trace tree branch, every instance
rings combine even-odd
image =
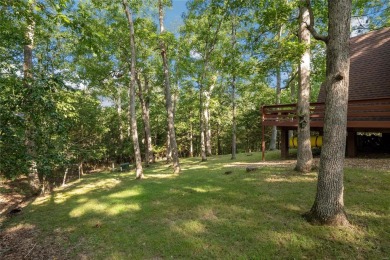
[[[296,72],[293,72],[290,78],[286,84],[285,87],[281,88],[282,89],[288,89],[290,84],[291,84],[291,82],[295,79],[298,74],[298,70],[294,71]]]
[[[322,35],[317,32],[314,27],[314,22],[315,24],[313,11],[311,7],[311,2],[310,0],[306,0],[305,3],[305,4],[308,9],[310,17],[310,24],[308,24],[306,23],[307,28],[315,39],[318,40],[322,41],[326,43],[328,42],[328,36]]]

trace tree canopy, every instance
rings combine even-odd
[[[17,1],[5,0],[0,4],[0,107],[0,174],[10,179],[29,174],[33,164],[42,184],[76,165],[82,174],[83,167],[137,162],[135,141],[130,132],[137,132],[142,161],[150,163],[156,158],[169,158],[172,144],[171,131],[175,130],[178,156],[207,156],[232,153],[232,139],[234,143],[234,152],[249,152],[259,150],[261,132],[259,106],[275,103],[275,88],[277,71],[281,76],[280,103],[296,102],[298,85],[297,70],[302,55],[306,48],[298,39],[300,1],[274,1],[210,0],[205,1],[189,0],[182,24],[175,33],[160,29],[158,1],[129,1],[127,6],[133,17],[126,17],[121,1],[81,0],[29,0]],[[352,16],[368,18],[368,30],[390,25],[390,9],[388,0],[374,1],[354,0]],[[313,40],[309,47],[311,51],[311,100],[315,101],[321,84],[325,78],[325,44]],[[315,1],[313,6],[316,28],[320,33],[327,31],[327,1]],[[129,18],[133,24],[135,53],[132,49],[129,33]],[[30,46],[31,64],[26,71],[26,46]],[[160,1],[164,10],[172,6],[172,1]],[[175,118],[174,129],[167,127],[167,120]],[[268,142],[271,132],[265,133]],[[170,82],[169,93],[165,85]],[[129,91],[129,83],[134,95]],[[169,99],[172,104],[165,103]]]

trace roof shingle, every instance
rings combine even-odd
[[[349,100],[357,100],[390,97],[390,28],[385,28],[379,30],[373,31],[366,34],[357,36],[350,39],[350,73],[349,96]],[[318,102],[325,102],[325,90],[321,88],[318,98]]]

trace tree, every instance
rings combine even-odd
[[[167,49],[163,40],[161,38],[160,46],[163,63],[163,67],[165,87],[165,92],[166,106],[168,122],[169,144],[172,155],[172,159],[174,170],[174,174],[179,174],[181,170],[180,165],[177,146],[176,139],[174,120],[174,111],[172,101],[170,81],[168,60],[167,53]],[[159,14],[160,32],[161,36],[164,36],[164,30],[165,32],[163,21],[164,18],[163,13],[163,9],[162,0],[159,0],[158,4]]]
[[[130,9],[126,0],[122,1],[123,6],[129,25],[131,53],[131,67],[130,69],[131,77],[129,89],[129,99],[130,101],[129,108],[131,124],[131,131],[134,149],[135,156],[136,170],[136,179],[143,179],[143,170],[142,166],[141,155],[138,138],[137,121],[136,117],[135,104],[135,98],[136,76],[136,54],[134,34],[134,27],[132,15]]]
[[[310,211],[304,215],[308,221],[316,223],[331,225],[348,225],[349,223],[344,208],[344,199],[343,170],[345,154],[348,98],[349,74],[349,40],[351,9],[352,4],[350,0],[328,1],[328,36],[318,34],[314,27],[314,17],[309,0],[307,0],[306,5],[310,13],[310,25],[307,26],[314,38],[326,42],[326,79],[324,83],[326,94],[324,126],[324,141],[321,154],[319,171],[318,176],[317,191],[314,203]]]
[[[217,66],[213,67],[213,60],[221,35],[221,30],[226,18],[226,7],[221,1],[216,0],[212,1],[191,1],[187,4],[189,11],[185,19],[184,32],[190,40],[192,47],[191,51],[195,57],[195,62],[198,66],[196,79],[199,89],[199,103],[200,133],[200,141],[202,161],[206,161],[208,155],[211,155],[212,150],[211,146],[210,111],[210,102],[218,75],[214,71],[218,70]]]
[[[302,172],[309,172],[312,167],[312,155],[310,139],[310,33],[306,28],[309,23],[310,25],[310,17],[309,12],[306,6],[302,5],[299,11],[299,29],[298,33],[299,41],[305,46],[305,50],[301,58],[301,61],[298,68],[299,84],[297,109],[298,121],[298,145],[296,170]]]
[[[31,90],[27,92],[30,93],[29,98],[31,100],[32,93],[30,92],[34,91],[32,86],[33,84],[33,53],[34,43],[35,25],[35,21],[33,12],[35,4],[35,1],[29,1],[27,8],[26,15],[26,27],[25,34],[24,55],[23,70],[24,80],[24,84],[25,88]],[[37,168],[37,164],[35,159],[36,155],[35,146],[33,135],[34,129],[33,121],[31,115],[27,114],[26,118],[27,126],[25,136],[25,144],[27,149],[27,153],[29,157],[30,165],[29,179],[30,185],[33,189],[38,190],[40,187],[40,182],[38,176]]]
[[[237,130],[236,121],[236,75],[237,68],[236,67],[237,65],[235,61],[237,54],[238,53],[233,53],[231,60],[233,64],[231,79],[232,99],[232,154],[231,159],[234,160],[236,159],[236,152],[237,148],[236,139],[237,141],[236,134]],[[231,48],[234,52],[236,45],[236,41],[237,21],[236,23],[237,18],[236,15],[235,10],[232,10],[233,14],[231,18]]]
[[[143,75],[144,79],[144,86],[142,86],[141,80],[137,72],[137,82],[139,89],[139,90],[138,94],[141,105],[142,111],[142,116],[144,125],[145,139],[145,162],[147,166],[152,162],[154,162],[154,157],[153,152],[151,132],[150,123],[150,94],[149,79],[147,74],[146,73]]]

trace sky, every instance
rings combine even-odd
[[[182,14],[187,11],[186,10],[186,4],[187,0],[172,0],[172,8],[168,8],[164,11],[166,11],[165,18],[165,26],[167,30],[171,32],[176,33],[179,27],[179,26],[183,24],[182,18]]]

